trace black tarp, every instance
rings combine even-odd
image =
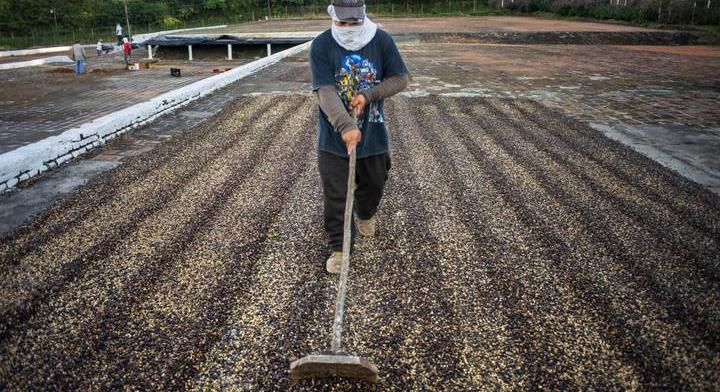
[[[163,46],[185,46],[189,45],[206,46],[234,44],[241,45],[263,45],[267,44],[294,45],[303,43],[312,40],[309,38],[302,38],[286,37],[274,38],[252,37],[240,37],[231,35],[209,36],[188,36],[160,35],[148,40],[143,43],[144,45]]]

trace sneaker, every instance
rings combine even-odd
[[[367,220],[358,219],[357,227],[359,234],[365,237],[372,237],[375,235],[376,221],[375,216]]]
[[[326,262],[326,269],[328,273],[335,274],[339,274],[341,270],[342,258],[342,252],[334,251],[329,257]]]

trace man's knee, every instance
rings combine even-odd
[[[368,179],[367,184],[368,190],[370,193],[378,195],[382,193],[384,189],[387,177],[385,173],[375,175]]]

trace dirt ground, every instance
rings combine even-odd
[[[530,100],[427,98],[394,98],[387,103],[394,167],[379,218],[378,238],[360,240],[352,265],[345,347],[368,357],[381,368],[381,384],[354,388],[385,390],[524,388],[528,386],[581,389],[714,389],[720,386],[717,370],[720,356],[719,255],[720,199],[692,183],[569,118]],[[320,189],[313,143],[314,101],[290,96],[269,95],[240,100],[213,121],[137,157],[91,183],[1,243],[0,254],[5,272],[0,279],[0,379],[8,389],[179,388],[249,390],[286,389],[291,386],[287,370],[290,360],[325,348],[329,341],[335,278],[325,274]],[[350,381],[329,380],[295,385],[296,390],[334,390],[351,388]],[[287,133],[271,131],[279,123]]]
[[[562,109],[572,116],[595,122],[615,122],[667,124],[678,123],[706,128],[720,126],[720,112],[715,108],[720,92],[720,49],[706,46],[673,47],[669,46],[650,47],[646,46],[528,45],[439,44],[425,43],[405,43],[401,47],[414,76],[411,93],[468,94],[533,98]]]
[[[425,33],[430,32],[463,33],[498,31],[517,32],[591,31],[638,32],[655,30],[617,24],[567,21],[526,17],[498,17],[487,16],[483,17],[437,17],[415,18],[378,18],[373,20],[392,33]],[[322,31],[329,28],[329,15],[327,19],[295,20],[276,20],[245,23],[238,25],[231,25],[226,28],[214,30],[204,30],[207,34],[299,31]]]

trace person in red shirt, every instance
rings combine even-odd
[[[123,46],[124,61],[127,67],[128,64],[129,66],[129,62],[132,49],[132,45],[131,44],[127,38],[123,38],[123,43],[122,48]]]

